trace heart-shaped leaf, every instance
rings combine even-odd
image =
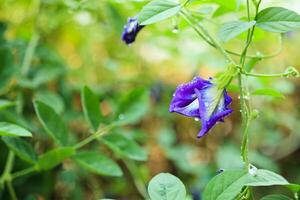
[[[181,200],[185,199],[186,195],[186,190],[184,184],[176,177],[175,176],[168,173],[161,173],[152,178],[148,186],[148,192],[151,199],[152,200]]]

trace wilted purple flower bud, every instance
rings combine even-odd
[[[212,79],[206,80],[199,77],[195,77],[191,82],[178,86],[173,96],[170,106],[169,111],[178,113],[189,117],[193,117],[201,120],[202,124],[201,130],[198,134],[198,138],[202,137],[218,122],[223,122],[224,117],[230,114],[233,110],[228,107],[232,100],[227,93],[225,89],[220,89],[216,84],[212,82]]]
[[[136,37],[139,32],[144,26],[138,24],[138,21],[136,17],[132,18],[129,18],[126,25],[125,24],[124,29],[122,35],[122,39],[126,44],[130,44],[134,42],[136,38]]]

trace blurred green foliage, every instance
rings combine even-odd
[[[188,192],[197,197],[218,169],[240,168],[242,163],[239,154],[240,128],[240,116],[235,83],[230,86],[235,112],[226,122],[218,125],[202,140],[195,139],[199,126],[199,122],[168,113],[168,106],[176,85],[189,81],[193,76],[200,75],[207,78],[222,71],[226,63],[218,53],[199,39],[186,23],[176,17],[147,27],[141,31],[135,44],[128,46],[124,45],[120,38],[123,26],[128,17],[135,16],[146,1],[110,0],[5,0],[0,2],[0,120],[18,125],[30,131],[34,137],[24,139],[3,137],[0,141],[0,170],[3,171],[8,153],[7,147],[15,150],[16,157],[12,173],[28,168],[37,161],[36,167],[42,170],[36,173],[16,178],[13,183],[18,196],[24,199],[94,199],[103,198],[130,199],[142,199],[140,185],[145,186],[152,176],[160,172],[169,172],[178,176],[186,184]],[[250,159],[252,163],[259,167],[280,173],[292,182],[300,183],[300,160],[298,155],[300,150],[300,130],[299,81],[292,79],[249,78],[249,88],[251,92],[267,88],[275,89],[278,95],[260,96],[250,95],[252,107],[258,109],[259,115],[250,128],[251,145]],[[208,28],[216,33],[219,25],[242,17],[245,10],[244,1],[226,1],[194,0],[191,5],[195,16],[199,17]],[[246,64],[249,70],[267,73],[282,72],[289,64],[299,69],[300,63],[298,56],[300,41],[299,32],[290,32],[282,35],[283,47],[279,55],[272,60],[249,59]],[[254,37],[254,43],[250,50],[250,54],[254,55],[258,53],[271,54],[280,49],[281,43],[278,35],[257,30]],[[75,152],[67,147],[58,147],[76,144],[98,129],[116,121],[125,126],[115,128],[99,142],[90,143],[88,148],[69,159]],[[284,1],[263,2],[263,7],[281,5],[299,12],[300,6],[298,0]],[[226,48],[239,53],[245,33],[225,44]],[[106,163],[113,162],[114,168],[105,168],[105,164],[94,162],[96,156],[105,156]],[[0,192],[0,199],[10,199],[6,188]],[[266,188],[258,190],[258,198],[269,192]],[[112,171],[118,177],[105,177]],[[88,101],[92,108],[81,104]],[[85,95],[79,96],[82,89]],[[284,95],[285,99],[276,97]],[[48,159],[53,161],[49,166]]]

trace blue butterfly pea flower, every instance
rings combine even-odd
[[[201,130],[198,134],[198,138],[202,137],[218,122],[223,122],[224,118],[228,115],[234,111],[228,107],[232,100],[224,88],[220,88],[216,83],[212,82],[212,79],[205,80],[199,77],[195,77],[191,82],[184,84],[178,86],[174,94],[170,106],[169,111],[178,113],[186,116],[200,119],[202,124]]]
[[[138,24],[138,21],[136,17],[132,18],[129,18],[126,25],[125,24],[124,29],[122,35],[122,39],[127,45],[133,43],[135,41],[136,37],[139,32],[144,26]]]

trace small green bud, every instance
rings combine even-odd
[[[291,67],[288,67],[285,71],[285,77],[299,77],[300,75],[297,69],[293,67],[289,66]]]
[[[260,59],[264,56],[261,52],[257,51],[256,53],[256,57]]]
[[[258,118],[259,116],[259,111],[257,109],[253,109],[251,113],[251,118],[254,119]]]

